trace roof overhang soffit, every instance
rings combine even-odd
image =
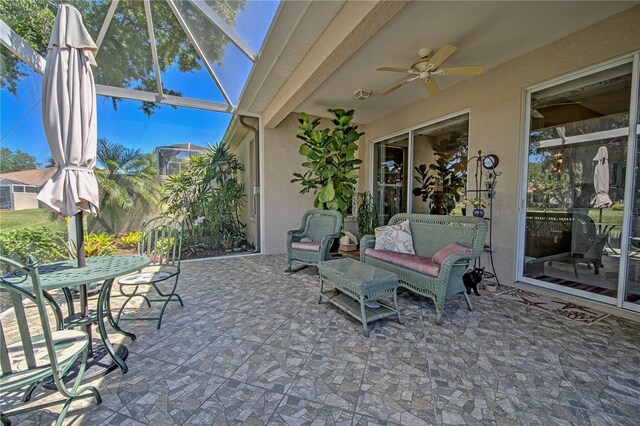
[[[274,128],[281,122],[318,88],[335,71],[406,5],[406,0],[390,1],[382,0],[364,2],[352,1],[345,4],[305,56],[265,109],[262,115],[262,122],[266,128]]]

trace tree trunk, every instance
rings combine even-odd
[[[97,220],[106,232],[110,234],[113,234],[114,232],[112,228],[107,222],[102,215],[103,214],[99,214],[97,217]]]

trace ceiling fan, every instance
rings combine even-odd
[[[481,65],[440,68],[440,65],[452,55],[458,48],[450,44],[446,44],[434,53],[432,47],[424,47],[417,51],[418,55],[421,59],[413,64],[407,69],[403,68],[389,67],[383,67],[376,69],[379,71],[387,71],[411,74],[412,76],[395,85],[388,88],[381,94],[386,95],[415,80],[422,79],[425,87],[429,95],[433,96],[440,92],[440,88],[435,78],[439,76],[474,75],[481,74],[486,68]]]

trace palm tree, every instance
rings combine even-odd
[[[160,193],[160,181],[154,155],[150,153],[146,154],[137,149],[128,148],[121,144],[115,143],[100,137],[97,144],[97,160],[98,166],[95,171],[99,186],[100,206],[101,211],[97,220],[108,233],[114,233],[114,221],[123,212],[130,211],[134,206],[138,209],[148,209],[158,204]],[[111,224],[107,219],[108,215]]]

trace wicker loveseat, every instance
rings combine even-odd
[[[462,275],[468,270],[471,261],[481,255],[487,234],[487,223],[483,219],[470,217],[412,214],[404,214],[393,215],[388,225],[394,225],[409,219],[414,248],[416,254],[414,258],[416,267],[412,266],[411,255],[387,252],[382,256],[375,249],[375,237],[370,235],[362,238],[360,245],[360,257],[362,262],[395,273],[399,276],[399,285],[433,300],[436,308],[436,323],[441,325],[445,297],[453,294],[462,293],[470,310],[474,310],[462,281]],[[432,255],[451,243],[457,243],[472,249],[471,252],[451,254],[439,265],[429,261]]]

